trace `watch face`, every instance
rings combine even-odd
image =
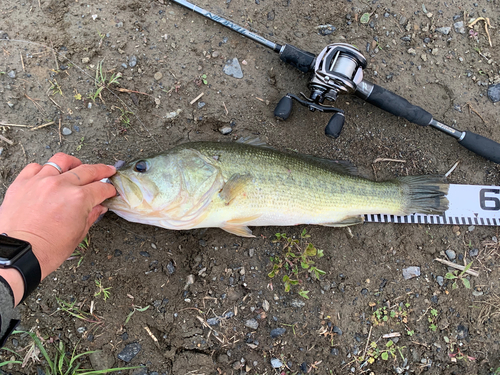
[[[0,267],[5,266],[9,266],[13,264],[16,260],[24,254],[30,249],[30,245],[28,242],[0,235]]]

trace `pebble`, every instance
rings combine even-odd
[[[272,330],[271,330],[270,334],[271,338],[276,338],[286,333],[286,329],[284,328],[276,328]]]
[[[272,359],[271,360],[271,366],[274,368],[280,368],[284,365],[283,364],[279,359],[274,358]]]
[[[8,77],[12,78],[12,79],[16,78],[16,72],[13,70],[12,70],[7,73]]]
[[[225,65],[223,69],[223,71],[225,74],[233,77],[239,79],[243,78],[243,73],[241,67],[237,58],[233,58],[232,60],[228,60]]]
[[[82,333],[86,332],[87,328],[85,327],[79,327],[78,326],[77,331],[79,334],[84,334]]]
[[[85,64],[86,64],[90,62],[90,58],[89,57],[86,57],[82,58],[81,62]]]
[[[335,356],[339,355],[339,350],[336,348],[332,348],[330,352],[330,354],[335,355]]]
[[[455,32],[463,34],[465,34],[464,22],[463,21],[459,21],[454,23],[454,28]]]
[[[128,67],[126,63],[122,63],[121,65],[124,69],[128,69],[126,68]]]
[[[248,319],[247,321],[246,319],[245,326],[248,328],[252,329],[257,330],[259,326],[259,323],[254,319]]]
[[[63,135],[67,136],[72,134],[72,130],[66,127],[63,127],[62,132]]]
[[[455,251],[448,249],[450,250],[446,250],[446,254],[448,258],[452,261],[456,258],[456,254]]]
[[[207,323],[211,326],[215,326],[219,324],[220,323],[220,319],[217,317],[213,318],[211,318],[207,319]]]
[[[435,31],[441,33],[445,35],[449,35],[450,31],[451,31],[451,27],[439,27],[441,28],[436,28]]]
[[[414,266],[413,266],[403,269],[403,276],[405,280],[420,276],[420,267]]]
[[[137,57],[134,55],[130,57],[129,62],[129,66],[132,68],[136,66],[137,62]]]
[[[154,75],[154,79],[158,81],[159,81],[163,76],[161,72],[156,72]]]
[[[336,27],[330,24],[326,24],[324,25],[320,25],[316,27],[318,29],[318,33],[323,36],[329,35],[336,31]]]
[[[343,334],[342,330],[337,326],[334,326],[332,332],[335,333],[340,336],[341,335]]]
[[[416,50],[413,48],[409,48],[407,51],[409,54],[415,56],[416,54]]]
[[[139,353],[141,349],[141,345],[138,343],[132,343],[127,345],[126,345],[122,351],[117,355],[118,358],[126,362],[129,362]]]
[[[264,311],[268,312],[270,307],[270,305],[268,301],[266,300],[265,299],[262,303],[262,307],[264,310]]]
[[[168,273],[168,274],[172,275],[175,271],[175,267],[171,261],[167,264],[166,268]]]
[[[293,307],[300,308],[304,306],[305,306],[305,302],[300,300],[294,300],[291,302],[291,306]]]
[[[436,280],[439,286],[443,286],[444,282],[444,280],[443,276],[438,276],[437,275]]]
[[[460,324],[457,328],[457,339],[463,339],[467,338],[469,334],[469,330],[467,326]]]
[[[205,102],[201,101],[199,103],[198,101],[198,105],[197,103],[199,109],[203,108],[206,104]]]
[[[216,58],[219,57],[219,52],[218,51],[214,51],[212,54],[212,58]]]
[[[490,85],[487,92],[488,98],[494,103],[495,103],[500,101],[500,83],[498,84]]]
[[[224,135],[227,135],[231,133],[232,131],[232,127],[228,126],[224,126],[220,128],[219,127],[219,132]]]
[[[478,255],[479,251],[477,248],[473,248],[475,249],[470,250],[469,255],[471,257],[476,257]]]

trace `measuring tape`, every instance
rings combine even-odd
[[[449,208],[442,215],[414,214],[405,216],[385,215],[365,215],[365,222],[399,223],[422,224],[441,224],[485,226],[500,226],[500,187],[494,186],[466,185],[450,184],[447,198],[449,201]]]

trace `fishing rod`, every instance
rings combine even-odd
[[[302,98],[289,93],[282,98],[275,108],[274,114],[278,119],[287,120],[291,114],[294,100],[312,111],[318,111],[333,114],[325,129],[325,135],[336,139],[340,134],[345,121],[344,110],[328,105],[324,105],[325,101],[334,102],[340,94],[353,94],[371,104],[396,116],[402,117],[415,124],[423,126],[430,126],[454,138],[463,146],[473,152],[500,165],[500,144],[488,138],[469,131],[460,131],[434,119],[430,113],[418,106],[412,104],[402,97],[380,86],[363,79],[363,71],[367,66],[367,61],[357,48],[349,44],[343,43],[334,43],[327,46],[317,55],[289,44],[281,45],[270,41],[257,34],[222,17],[212,13],[185,0],[169,0],[191,10],[242,35],[278,53],[281,60],[306,73],[310,72],[311,76],[308,86],[311,92],[309,97],[302,94]]]

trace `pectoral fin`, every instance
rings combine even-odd
[[[243,175],[237,174],[233,174],[230,178],[224,185],[219,195],[222,200],[224,200],[226,205],[228,205],[239,195],[243,193],[245,187],[252,179],[251,175],[247,174]]]
[[[223,230],[232,234],[243,237],[255,237],[252,233],[252,231],[246,226],[230,225],[226,225],[220,228],[223,229]]]
[[[353,216],[347,217],[342,220],[338,222],[332,223],[321,223],[320,225],[331,227],[344,227],[358,224],[362,224],[364,221],[364,216],[360,215],[358,216]]]

